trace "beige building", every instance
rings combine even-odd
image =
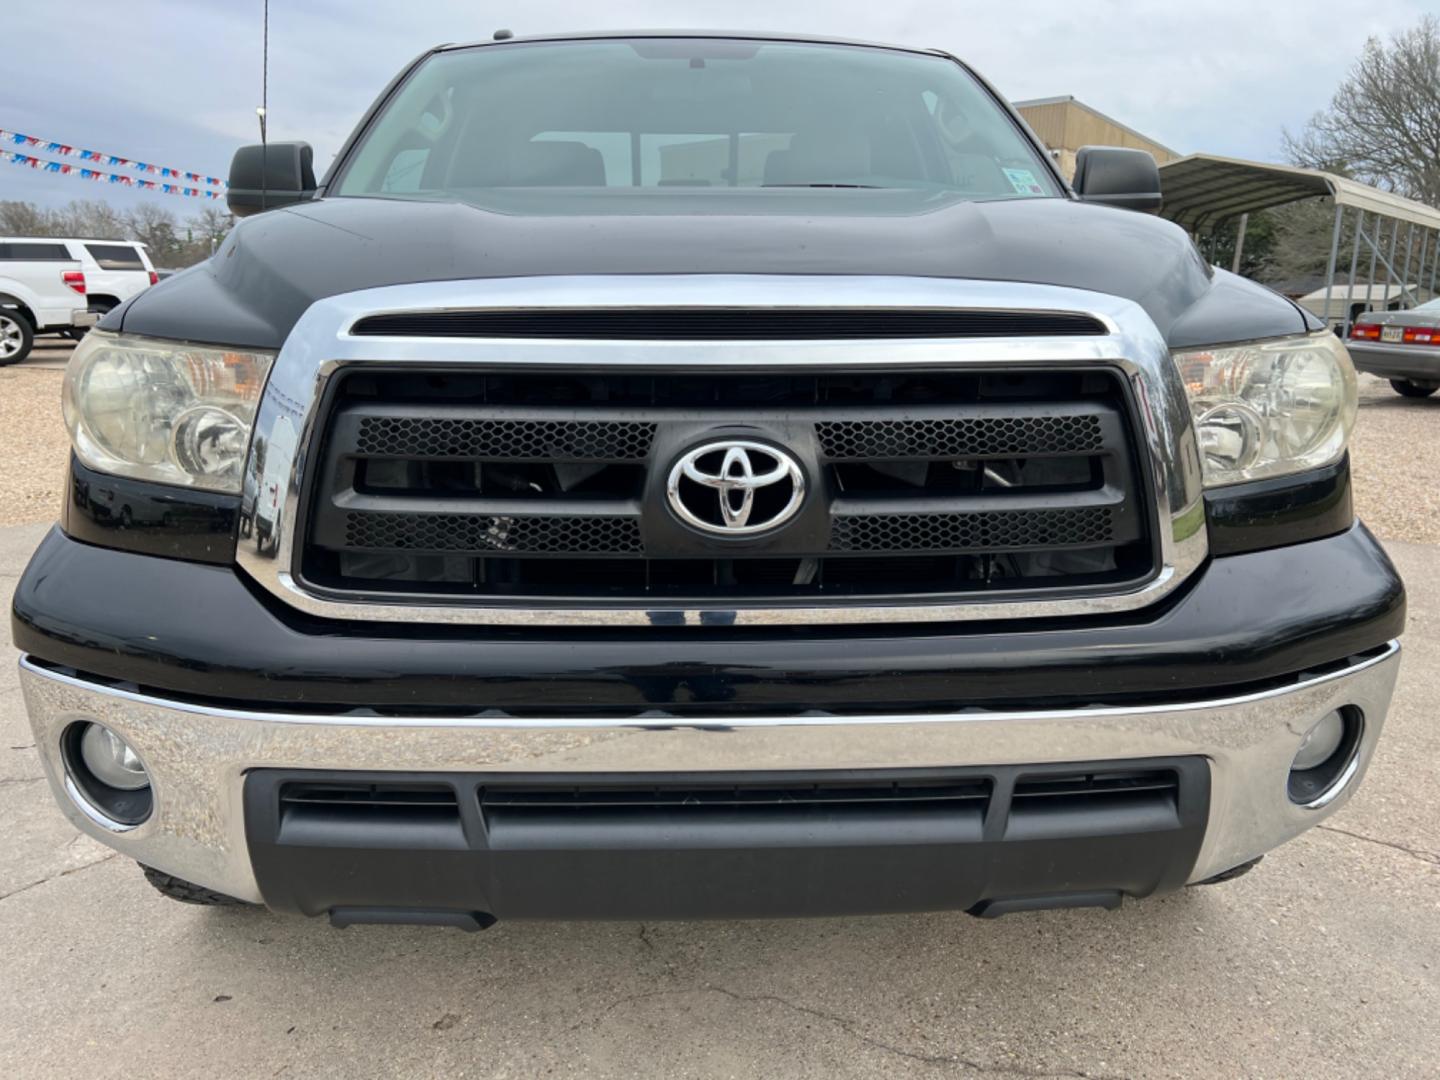
[[[1096,145],[1127,147],[1149,151],[1160,165],[1178,159],[1181,155],[1070,96],[1060,96],[1014,103],[1017,110],[1044,143],[1051,149],[1067,179],[1073,178],[1077,151],[1084,146]]]

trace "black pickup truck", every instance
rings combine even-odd
[[[1185,232],[1160,218],[1155,163],[1131,149],[1085,149],[1072,186],[998,93],[947,53],[818,40],[675,33],[571,36],[437,47],[386,88],[317,185],[306,144],[242,148],[232,166],[230,204],[244,219],[212,258],[110,313],[72,357],[63,402],[74,445],[63,518],[37,551],[14,596],[27,709],[56,799],[78,828],[138,861],[162,892],[199,903],[256,902],[333,921],[482,926],[506,917],[719,917],[1097,906],[1233,876],[1344,804],[1371,761],[1396,679],[1404,590],[1386,555],[1352,513],[1347,445],[1356,414],[1356,379],[1342,342],[1288,300],[1204,263]]]

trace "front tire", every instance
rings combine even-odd
[[[1440,386],[1423,386],[1407,379],[1391,379],[1390,384],[1395,391],[1406,398],[1426,398],[1436,393]]]
[[[169,898],[184,903],[203,906],[227,906],[244,907],[255,906],[238,899],[192,883],[143,864],[139,864],[147,881],[159,892]]]
[[[1263,854],[1204,880],[1192,883],[1192,887],[1215,885],[1234,880],[1247,874],[1260,864],[1264,857]]]
[[[11,310],[0,310],[0,366],[7,366],[21,362],[28,356],[33,346],[34,338],[34,329],[23,315]]]

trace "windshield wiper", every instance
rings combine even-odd
[[[820,182],[816,183],[791,183],[763,184],[764,187],[809,188],[864,189],[881,189],[880,185],[854,183],[837,183]]]

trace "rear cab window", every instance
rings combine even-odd
[[[67,262],[74,261],[65,244],[61,243],[0,241],[0,261],[28,261]]]
[[[139,249],[131,245],[117,244],[85,243],[85,247],[100,269],[110,271],[129,271],[146,272],[148,269],[141,257]]]

